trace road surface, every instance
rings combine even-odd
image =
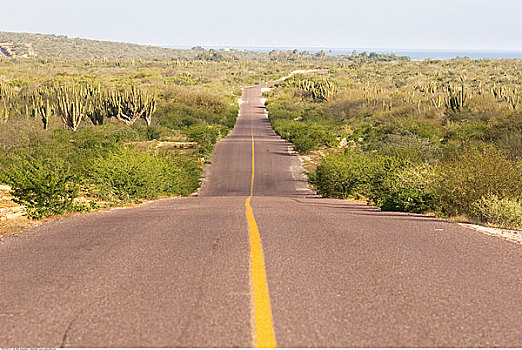
[[[232,133],[218,144],[199,196],[158,201],[135,208],[79,215],[4,238],[0,245],[0,345],[4,347],[245,347],[254,346],[305,347],[425,347],[454,346],[465,347],[522,346],[522,246],[430,217],[385,212],[354,202],[318,198],[306,188],[296,157],[289,152],[289,145],[274,134],[260,99],[262,90],[259,86],[244,89],[240,116]]]

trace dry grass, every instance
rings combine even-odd
[[[6,185],[0,185],[0,222],[2,222],[16,218],[22,216],[25,212],[23,207],[12,201],[12,197],[10,195],[10,187]]]
[[[45,224],[45,223],[54,221],[74,215],[73,213],[68,213],[70,214],[57,215],[45,218],[41,220],[36,220],[30,219],[25,216],[21,216],[9,219],[1,222],[0,225],[0,236],[19,233],[19,232],[35,227]]]
[[[153,150],[157,152],[165,150],[168,151],[183,151],[184,154],[191,153],[196,149],[198,144],[196,142],[192,142],[182,141],[184,142],[176,141],[158,141],[154,140],[152,141],[148,141],[132,142],[128,143],[134,145],[138,149],[143,151],[147,150]]]

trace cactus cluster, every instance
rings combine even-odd
[[[7,123],[10,114],[6,102],[4,100],[2,104],[0,104],[0,121],[4,123]]]
[[[317,102],[324,102],[330,100],[336,91],[337,90],[335,84],[330,81],[329,79],[324,77],[320,79],[306,78],[303,76],[295,75],[286,83],[304,92],[305,96],[310,97]]]
[[[106,105],[107,104],[105,96],[99,85],[96,88],[88,87],[87,90],[86,115],[91,121],[93,125],[103,125],[106,117],[108,116]]]
[[[446,88],[446,92],[447,94],[445,102],[447,108],[453,111],[460,111],[466,106],[468,97],[465,91],[464,81],[463,80],[460,86],[454,85],[448,85]]]
[[[6,124],[8,120],[10,115],[10,110],[12,109],[13,91],[10,87],[4,84],[0,83],[0,121]]]
[[[516,94],[516,89],[515,92],[511,95],[507,96],[507,98],[506,99],[510,106],[515,110],[517,110],[521,100],[520,96]]]
[[[57,113],[60,115],[65,126],[74,131],[77,129],[86,113],[86,90],[83,86],[78,89],[74,87],[70,88],[66,86],[61,86],[57,92]]]
[[[438,87],[437,82],[429,82],[429,83],[418,85],[414,85],[413,88],[418,91],[425,93],[435,94],[438,90]]]
[[[490,91],[492,95],[496,98],[501,99],[505,97],[505,91],[506,91],[503,86],[497,86],[496,83],[491,87]]]
[[[519,95],[516,87],[511,89],[502,86],[498,86],[494,84],[490,91],[493,96],[498,100],[508,103],[510,107],[511,107],[515,110],[517,110],[520,103],[520,95]]]
[[[66,128],[75,131],[86,116],[95,125],[102,125],[107,118],[115,118],[131,125],[140,118],[143,118],[149,126],[156,107],[156,100],[146,92],[133,87],[129,90],[104,90],[100,86],[94,87],[89,85],[85,86],[70,86],[63,85],[59,86],[40,88],[33,92],[29,100],[22,110],[26,117],[33,117],[40,116],[44,129],[48,128],[50,119],[54,115],[59,116]]]
[[[434,107],[440,109],[444,104],[450,111],[460,111],[467,106],[468,102],[470,96],[481,96],[489,92],[499,103],[505,103],[514,110],[517,110],[521,101],[521,97],[516,87],[512,88],[498,85],[495,82],[492,86],[484,87],[483,83],[479,81],[470,87],[465,87],[465,76],[460,76],[460,84],[453,84],[447,83],[439,86],[436,82],[430,82],[422,84],[417,84],[413,85],[414,91],[404,97],[402,102],[410,104],[416,102],[415,95],[415,90],[420,92],[432,102],[428,104],[429,108]]]
[[[42,95],[35,93],[32,99],[32,110],[34,116],[38,115],[41,119],[43,125],[43,129],[46,130],[48,129],[50,119],[54,112],[53,106],[50,103],[49,98],[44,99]],[[26,107],[26,114],[28,111],[28,107]]]
[[[0,83],[0,100],[8,100],[13,98],[14,97],[14,93],[13,89],[9,86],[1,82]]]
[[[108,114],[107,117],[115,117],[129,125],[131,125],[139,119],[142,118],[146,121],[147,125],[150,125],[152,115],[155,111],[156,107],[156,102],[155,98],[151,97],[146,93],[138,89],[133,86],[130,91],[126,91],[117,93],[113,92],[107,99],[107,106],[106,110]]]

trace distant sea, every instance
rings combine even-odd
[[[324,50],[329,55],[350,55],[355,49],[359,54],[365,51],[368,53],[372,52],[381,53],[394,53],[399,56],[407,56],[414,60],[437,59],[442,60],[446,60],[459,57],[467,57],[474,60],[487,59],[522,59],[522,51],[483,51],[461,50],[418,50],[396,49],[360,48],[352,49],[354,48],[326,48],[316,47],[312,48],[302,47],[243,47],[237,46],[233,47],[221,46],[203,46],[207,49],[230,49],[243,50],[266,53],[274,49],[279,50],[289,50],[298,49],[300,52],[305,50],[311,53],[315,53]],[[192,47],[184,46],[166,46],[164,47],[183,49],[189,49]]]

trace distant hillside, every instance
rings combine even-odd
[[[203,61],[264,60],[269,60],[283,62],[295,61],[312,62],[356,62],[354,63],[385,61],[409,61],[410,57],[402,56],[396,56],[395,54],[359,53],[354,52],[350,55],[340,55],[332,56],[323,51],[312,53],[307,51],[289,50],[273,50],[269,53],[265,53],[233,49],[211,49],[207,50],[198,46],[188,50],[176,49],[126,43],[74,38],[70,38],[64,35],[17,33],[5,32],[0,32],[0,57],[33,57],[79,59],[193,59]]]
[[[186,56],[189,52],[185,50],[181,50],[125,43],[73,38],[61,35],[39,34],[20,33],[0,32],[0,57],[4,56],[13,57],[28,57],[33,56],[51,58],[78,58],[85,59],[106,58],[125,59],[140,58],[144,59],[161,58],[180,58]]]

